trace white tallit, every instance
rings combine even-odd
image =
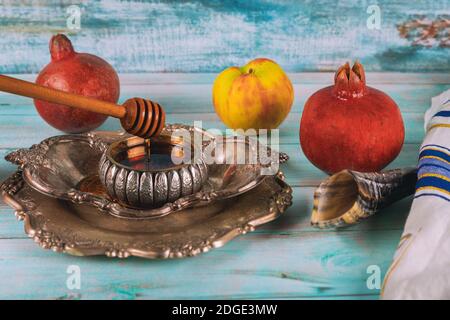
[[[425,114],[425,123],[426,135],[420,150],[418,169],[418,179],[413,203],[401,239],[390,268],[386,274],[381,295],[382,299],[450,299],[450,89],[442,94],[432,99],[432,106]]]

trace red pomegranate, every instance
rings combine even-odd
[[[36,83],[44,86],[111,102],[116,103],[119,97],[120,91],[119,77],[111,65],[104,60],[94,55],[75,52],[69,39],[64,34],[58,34],[51,38],[49,46],[51,57],[51,62],[41,71],[36,80]],[[34,103],[37,110],[41,117],[50,125],[62,131],[69,133],[80,133],[95,129],[99,126],[106,120],[107,116],[79,109],[37,100]]]
[[[386,94],[376,89],[366,86],[364,67],[357,61],[351,69],[348,63],[338,69],[335,75],[335,84],[317,91],[306,101],[300,124],[300,141],[302,149],[307,158],[318,168],[330,174],[346,169],[355,170],[365,172],[379,171],[389,164],[400,153],[404,140],[404,126],[400,110],[394,101]]]

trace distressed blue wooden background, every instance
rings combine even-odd
[[[319,88],[331,84],[334,74],[314,71],[332,71],[345,60],[358,58],[366,65],[368,83],[390,95],[400,107],[406,126],[405,146],[390,167],[415,166],[419,146],[423,138],[423,114],[430,104],[430,99],[450,87],[450,49],[436,46],[429,48],[413,46],[411,41],[400,37],[396,26],[420,14],[432,19],[449,13],[450,1],[293,1],[152,1],[0,1],[0,73],[19,73],[18,77],[33,81],[40,69],[49,62],[48,41],[51,35],[58,32],[68,33],[79,51],[95,53],[107,59],[121,74],[121,102],[133,96],[150,97],[163,105],[167,112],[167,121],[190,124],[201,119],[205,128],[225,128],[214,112],[211,102],[211,87],[217,72],[230,65],[240,65],[257,56],[274,58],[287,70],[294,85],[295,99],[291,112],[280,128],[281,150],[289,154],[292,159],[281,167],[294,190],[293,206],[279,219],[231,242],[225,246],[194,258],[168,261],[149,261],[135,258],[120,260],[101,257],[80,258],[43,250],[24,234],[23,225],[15,220],[10,207],[0,201],[0,298],[50,299],[227,298],[261,299],[268,298],[377,299],[380,290],[367,288],[367,266],[378,265],[383,277],[391,262],[411,204],[411,198],[404,199],[360,224],[343,230],[316,230],[309,225],[314,188],[326,175],[308,162],[298,144],[299,119],[306,99]],[[1,158],[14,149],[28,147],[60,132],[50,127],[39,117],[30,99],[0,93],[0,182],[15,171],[15,167]],[[381,9],[381,30],[366,29],[367,6],[378,3]],[[67,30],[67,9],[72,3],[81,7],[81,31]],[[71,264],[81,267],[81,290],[71,290],[66,287],[67,269]],[[109,119],[100,129],[120,129],[117,119]]]
[[[262,56],[274,59],[289,72],[335,70],[338,65],[349,59],[360,59],[369,71],[429,71],[450,72],[450,49],[436,46],[429,48],[412,45],[411,41],[400,37],[396,26],[419,15],[434,19],[438,16],[450,15],[450,0],[413,1],[397,0],[343,0],[339,1],[321,0],[256,0],[130,1],[62,1],[28,0],[8,1],[0,0],[0,73],[36,73],[49,61],[48,50],[48,41],[51,35],[58,32],[69,33],[78,51],[92,52],[106,58],[119,72],[217,72],[231,65],[241,65],[253,58]],[[381,11],[381,30],[369,30],[365,24],[368,18],[367,7],[377,3]],[[68,15],[67,8],[72,4],[78,5],[81,11],[81,30],[68,30],[67,23]]]

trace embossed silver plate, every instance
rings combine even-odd
[[[98,168],[100,159],[110,143],[128,136],[122,132],[93,132],[81,135],[67,135],[51,137],[28,149],[20,149],[5,156],[7,160],[19,165],[23,172],[24,179],[31,187],[47,195],[77,203],[91,205],[114,216],[131,219],[143,219],[161,217],[174,212],[194,206],[207,205],[217,201],[237,196],[254,188],[268,176],[262,174],[263,166],[258,162],[251,164],[235,164],[226,152],[220,152],[230,145],[235,149],[245,149],[246,157],[253,157],[259,150],[246,138],[233,137],[220,139],[198,128],[176,124],[166,126],[162,133],[168,135],[179,129],[186,129],[194,140],[194,134],[199,133],[207,137],[209,141],[201,143],[204,149],[214,143],[217,148],[217,162],[208,166],[208,179],[200,191],[154,209],[137,209],[124,206],[113,200],[98,186]],[[286,155],[280,155],[280,159],[286,160]]]
[[[57,199],[38,192],[25,183],[21,171],[17,171],[0,186],[1,193],[5,202],[15,209],[15,214],[19,220],[25,220],[25,232],[44,248],[79,256],[100,255],[123,258],[133,256],[153,259],[158,258],[179,258],[196,255],[221,246],[232,239],[276,218],[292,203],[292,190],[285,182],[281,173],[267,178],[254,189],[234,198],[214,202],[206,206],[189,208],[157,219],[138,220],[134,219],[124,219],[103,214],[96,208],[90,205],[74,203],[70,201]]]

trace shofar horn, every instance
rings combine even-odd
[[[370,216],[390,204],[414,193],[417,176],[417,168],[406,168],[404,169],[396,169],[382,172],[366,173],[348,170],[344,170],[333,175],[322,182],[316,190],[314,194],[314,206],[311,219],[311,224],[316,227],[320,228],[339,227],[354,224],[365,218]]]

